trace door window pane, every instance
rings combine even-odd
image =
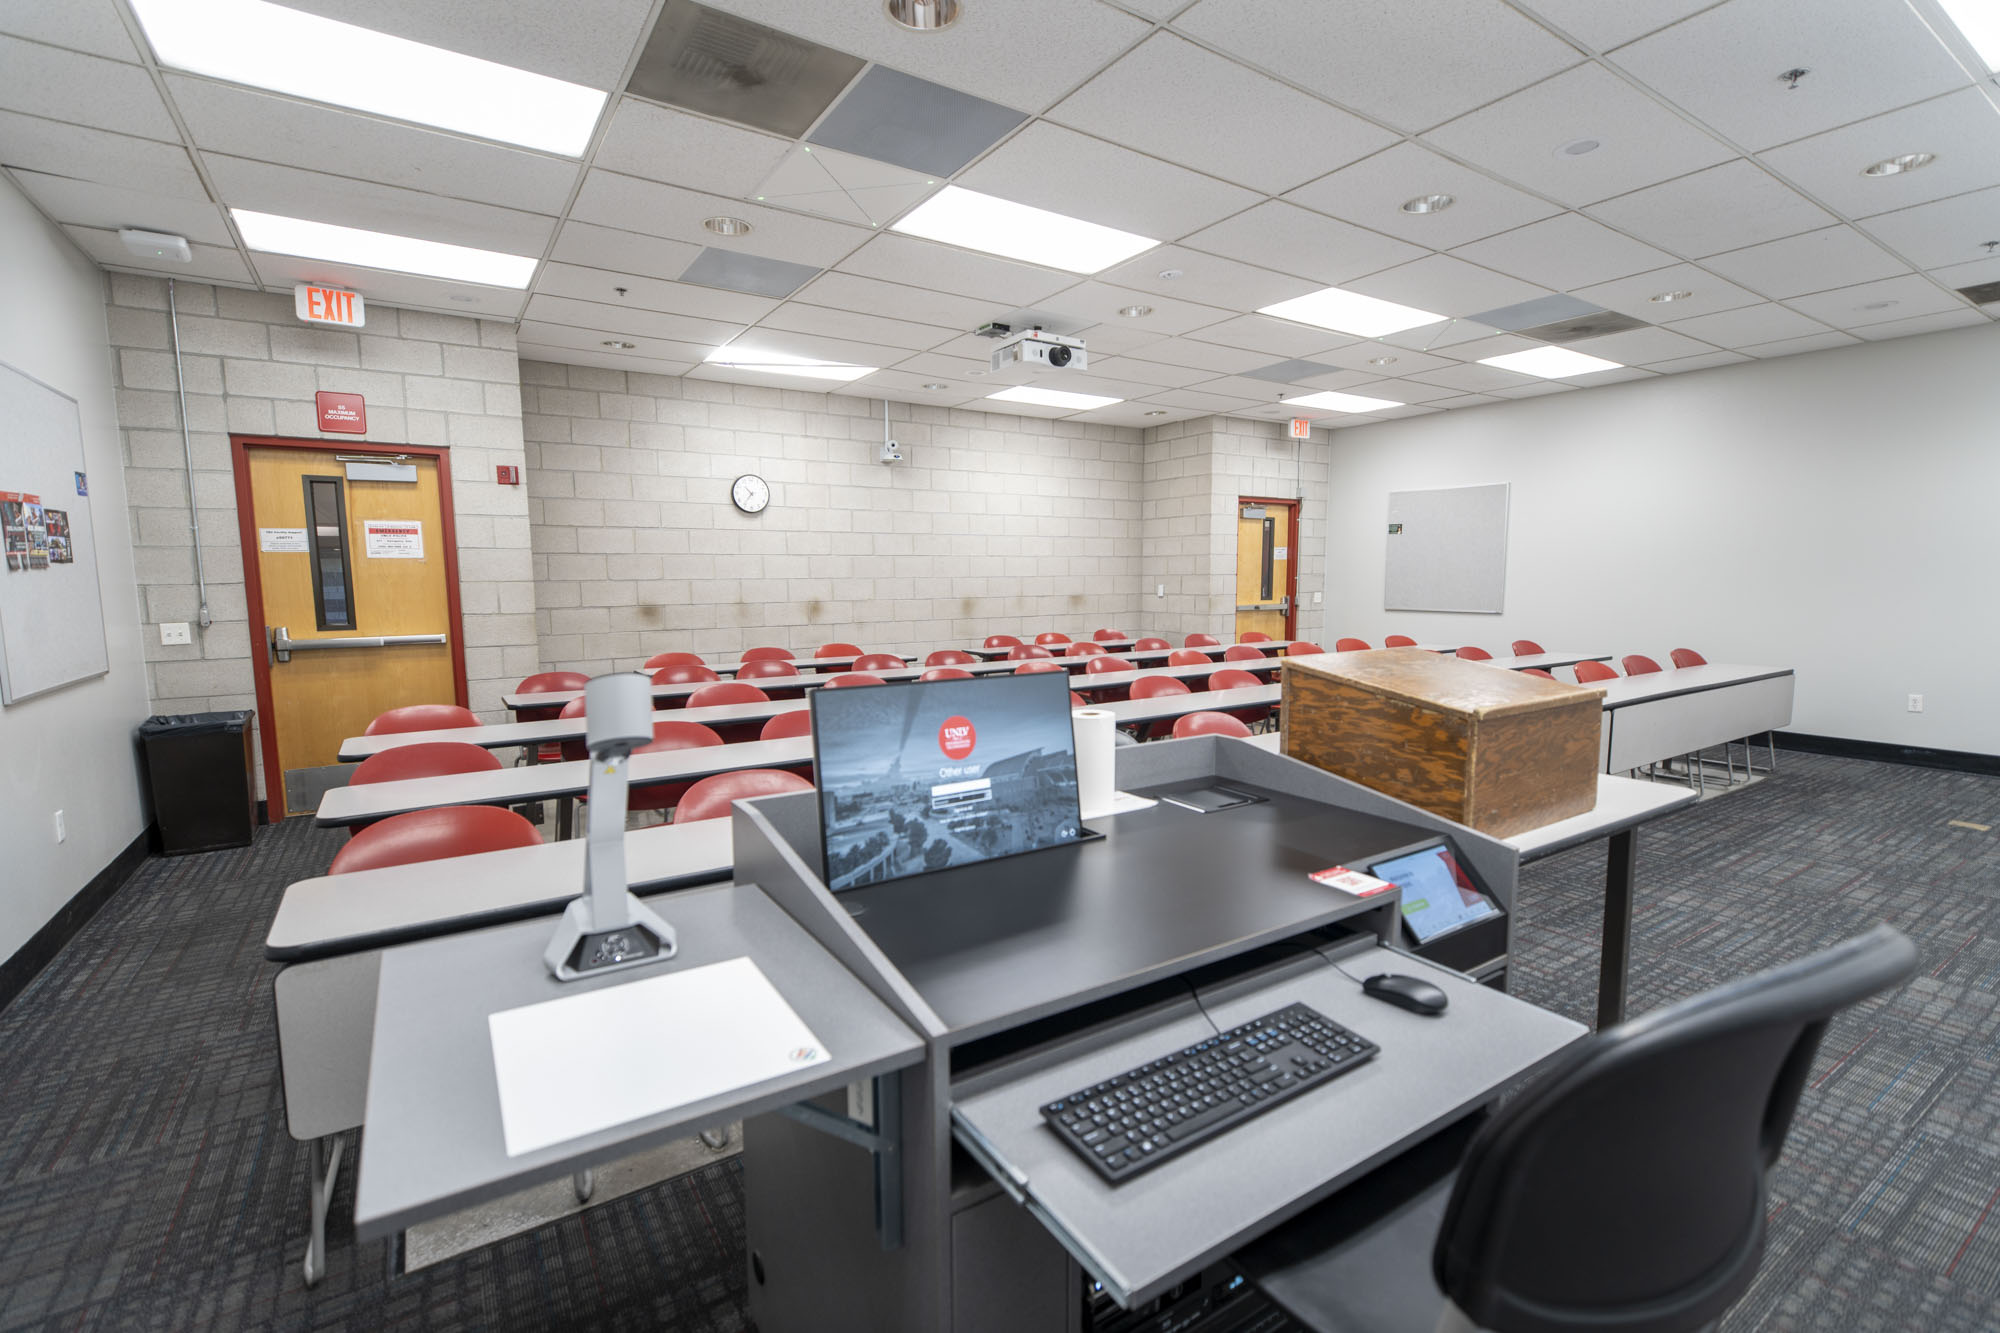
[[[345,523],[343,485],[340,478],[307,476],[304,481],[313,584],[318,629],[355,629],[354,612],[351,597],[351,572]]]

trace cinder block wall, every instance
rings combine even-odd
[[[1139,430],[892,403],[892,427],[906,460],[887,467],[878,461],[883,428],[880,401],[526,361],[522,371],[536,601],[544,668],[596,672],[633,667],[655,652],[680,649],[731,661],[746,647],[769,643],[804,653],[824,642],[845,641],[869,651],[922,651],[1004,632],[1028,636],[1047,629],[1083,636],[1100,627],[1150,630],[1138,598],[1143,439]],[[773,502],[762,515],[742,515],[728,499],[732,479],[750,471],[771,483]]]

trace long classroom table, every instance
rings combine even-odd
[[[1795,678],[1793,669],[1742,665],[1710,664],[1618,678],[1595,685],[1604,692],[1605,724],[1599,741],[1602,771],[1622,772],[1789,726],[1793,709]]]

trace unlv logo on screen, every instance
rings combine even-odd
[[[970,755],[976,744],[976,734],[973,724],[964,716],[951,716],[940,725],[938,740],[940,748],[947,758],[955,761],[964,759]]]

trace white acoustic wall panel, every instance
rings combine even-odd
[[[1388,493],[1384,608],[1394,610],[1500,614],[1504,610],[1510,486],[1506,483]]]

